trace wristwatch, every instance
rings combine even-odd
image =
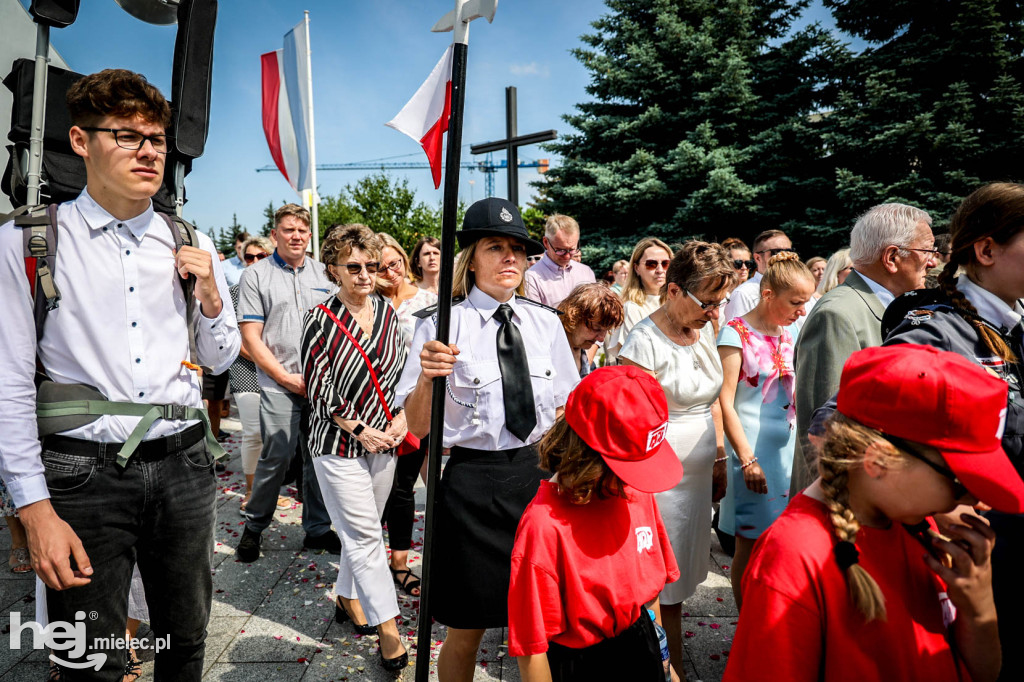
[[[365,425],[360,421],[351,432],[353,436],[357,438],[365,429]]]

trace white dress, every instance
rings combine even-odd
[[[618,355],[654,372],[666,395],[669,411],[669,421],[666,439],[672,446],[684,468],[683,478],[674,489],[655,495],[681,574],[680,580],[666,586],[661,594],[661,604],[677,604],[689,598],[708,574],[712,512],[712,474],[716,452],[715,430],[710,407],[718,397],[723,383],[723,371],[712,325],[708,323],[702,329],[697,342],[689,346],[680,346],[668,338],[648,317],[634,326]]]
[[[661,306],[660,295],[646,295],[644,304],[638,304],[631,301],[623,301],[624,311],[623,324],[610,332],[609,339],[606,345],[607,365],[615,364],[620,350],[633,327],[640,321],[646,318]]]

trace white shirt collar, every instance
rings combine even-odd
[[[894,294],[886,288],[873,280],[860,271],[857,271],[859,275],[876,295],[883,306],[887,308],[892,303],[895,298]]]
[[[81,216],[91,230],[98,230],[113,224],[124,225],[137,239],[141,239],[145,234],[154,216],[154,208],[151,200],[147,209],[140,214],[127,220],[119,220],[112,215],[95,201],[86,187],[76,200],[75,204]]]
[[[474,285],[467,298],[471,304],[477,311],[485,321],[490,320],[494,315],[501,303]],[[515,295],[507,302],[513,310],[513,317],[520,318],[516,296]]]
[[[1009,330],[1014,328],[1024,316],[1024,310],[1018,300],[1011,308],[999,297],[970,280],[965,274],[957,278],[957,289],[962,292],[981,317],[991,322],[997,323]]]
[[[751,276],[749,276],[747,281],[756,284],[760,282],[763,276],[759,271],[755,271],[755,273]]]

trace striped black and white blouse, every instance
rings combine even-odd
[[[305,315],[301,346],[303,373],[311,406],[310,437],[311,456],[334,455],[351,458],[367,454],[361,443],[333,421],[335,416],[347,420],[358,419],[368,426],[381,431],[386,429],[388,421],[363,357],[340,328],[317,306]],[[395,410],[395,389],[404,366],[408,352],[404,343],[399,321],[392,306],[378,294],[374,293],[366,301],[373,306],[372,336],[368,338],[337,296],[332,297],[324,303],[360,344],[372,363],[389,408]]]

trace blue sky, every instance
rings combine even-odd
[[[215,42],[211,124],[204,156],[196,160],[186,183],[188,200],[184,215],[205,230],[230,224],[234,212],[243,226],[258,229],[266,203],[296,200],[296,196],[281,174],[255,171],[272,162],[261,127],[259,54],[282,47],[284,34],[310,12],[317,161],[341,163],[404,155],[399,161],[419,161],[426,158],[413,140],[383,125],[396,114],[424,80],[452,38],[450,33],[434,34],[428,29],[455,4],[449,0],[221,0]],[[562,134],[569,130],[560,117],[586,98],[588,74],[569,52],[606,8],[601,0],[501,0],[493,25],[476,19],[470,30],[464,145],[504,138],[504,87],[518,87],[518,122],[520,134],[555,128]],[[111,0],[84,2],[75,25],[50,32],[52,43],[75,72],[88,73],[112,66],[140,71],[167,94],[170,86],[175,28],[149,25],[130,17]],[[428,170],[391,171],[396,177],[407,177],[420,200],[439,204],[442,191],[434,190]],[[367,171],[322,171],[317,175],[321,196],[332,195]],[[466,202],[484,197],[484,174],[462,171],[459,192]],[[532,192],[527,183],[537,177],[532,168],[520,171],[520,202],[526,204]],[[547,158],[551,155],[537,147],[520,149],[520,158]],[[506,178],[503,171],[496,176],[496,194],[504,197]],[[825,18],[823,10],[813,7],[807,19]],[[472,159],[466,147],[462,159]]]

